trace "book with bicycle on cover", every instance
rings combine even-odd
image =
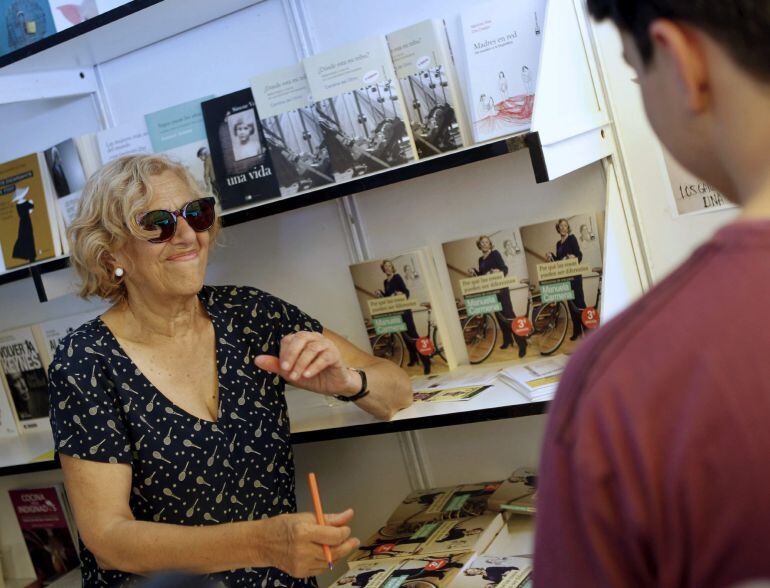
[[[526,353],[527,348],[524,343],[517,340],[515,345],[513,336],[514,320],[518,317],[526,317],[528,310],[528,274],[522,239],[518,229],[512,228],[488,233],[482,233],[444,243],[442,247],[454,299],[455,323],[459,323],[469,363],[476,364],[486,361],[508,361],[516,359],[522,349]]]
[[[531,576],[533,562],[532,558],[525,557],[490,555],[478,555],[458,574],[451,588],[495,588],[499,586],[503,588],[531,588],[532,584]]]
[[[505,522],[500,514],[489,513],[455,520],[407,523],[396,525],[387,525],[363,542],[357,551],[350,556],[348,563],[351,568],[377,561],[394,561],[410,559],[416,557],[440,557],[463,553],[482,553],[489,545],[503,527]]]
[[[453,584],[459,573],[466,568],[473,557],[472,552],[444,557],[420,557],[392,563],[388,562],[372,562],[349,570],[338,579],[332,586],[338,588],[349,586],[357,588],[397,588],[404,585],[415,586],[419,583],[425,583],[437,588],[445,588]]]
[[[427,247],[406,252],[390,257],[368,261],[350,266],[353,282],[374,355],[387,359],[401,366],[412,376],[446,371],[458,366],[456,347],[441,333],[447,333],[449,325],[433,258]]]
[[[399,505],[387,520],[387,526],[398,526],[410,523],[419,523],[463,518],[482,514],[487,511],[490,498],[498,491],[503,482],[499,481],[485,482],[419,490],[410,493]]]

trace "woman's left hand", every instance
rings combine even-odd
[[[331,340],[320,333],[301,331],[287,336],[282,339],[280,347],[280,356],[260,355],[255,358],[256,367],[278,375],[294,386],[325,395],[342,395],[349,396],[358,392],[361,386],[360,376],[344,364],[340,350]]]

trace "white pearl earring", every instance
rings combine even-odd
[[[116,267],[114,271],[114,275],[118,278],[122,277],[124,274],[124,269],[120,267]]]

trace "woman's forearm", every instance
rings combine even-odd
[[[272,565],[269,555],[266,527],[271,519],[249,522],[230,523],[198,527],[130,520],[118,521],[105,530],[93,545],[86,545],[94,554],[100,567],[141,575],[161,571],[176,570],[199,574],[205,574],[249,567],[268,567]]]
[[[366,372],[370,394],[355,403],[361,408],[379,419],[388,420],[400,410],[412,405],[412,389],[411,382],[408,376],[401,368],[386,360],[378,360],[366,366],[361,366]]]

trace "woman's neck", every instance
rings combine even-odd
[[[200,330],[201,320],[205,314],[197,295],[189,296],[158,299],[146,294],[133,293],[127,300],[110,310],[108,314],[114,313],[120,335],[132,341],[145,342],[151,340],[180,338]]]

